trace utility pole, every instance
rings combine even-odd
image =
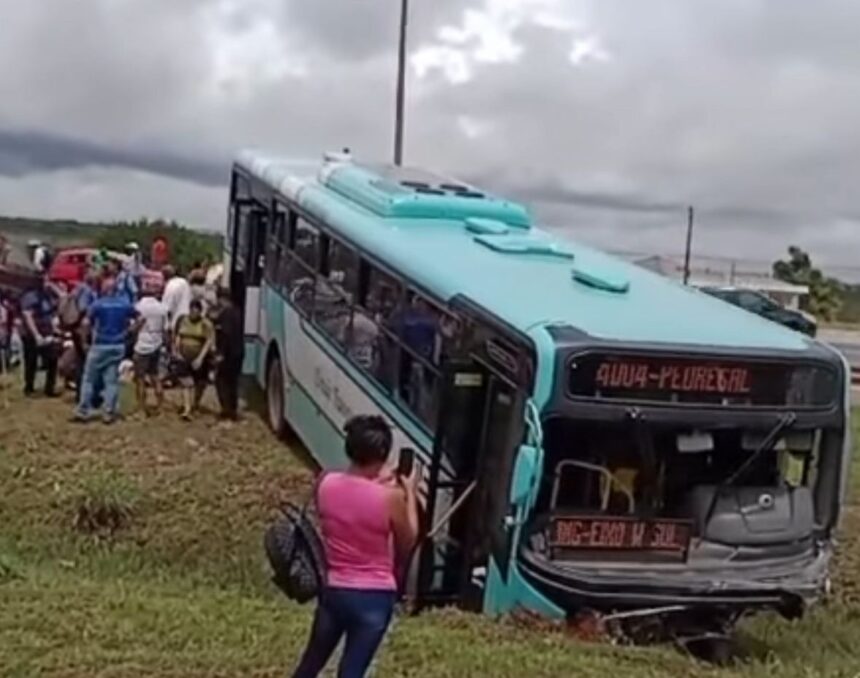
[[[685,256],[683,276],[683,281],[684,285],[688,285],[690,276],[690,263],[694,215],[694,208],[691,206],[688,207],[688,220],[686,240]]]
[[[408,0],[401,0],[401,10],[398,57],[395,126],[394,155],[394,164],[398,166],[402,165],[403,151],[404,113],[405,95],[406,60],[406,51],[408,16]]]

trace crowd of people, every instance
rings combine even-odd
[[[81,281],[70,290],[61,290],[43,276],[13,304],[11,298],[0,299],[0,371],[9,371],[12,336],[19,336],[22,351],[24,396],[35,396],[37,373],[44,372],[43,394],[47,397],[58,397],[60,376],[75,390],[74,422],[88,422],[100,411],[103,422],[112,424],[120,415],[120,376],[126,365],[133,371],[138,411],[150,417],[163,409],[165,384],[182,388],[181,417],[191,420],[199,410],[201,400],[213,377],[219,401],[221,418],[234,421],[238,416],[238,397],[244,341],[241,315],[226,290],[218,288],[218,278],[206,280],[206,267],[197,263],[185,279],[171,264],[163,267],[164,288],[159,291],[141,285],[141,262],[131,245],[124,260],[96,256]]]
[[[43,395],[56,398],[61,377],[76,389],[74,422],[89,422],[100,410],[102,420],[109,425],[120,416],[120,376],[123,363],[133,366],[137,410],[148,417],[164,409],[166,384],[181,388],[180,417],[192,419],[213,376],[222,419],[236,420],[244,342],[243,319],[229,292],[220,286],[218,276],[207,276],[207,268],[196,264],[184,278],[171,264],[161,267],[164,285],[160,293],[140,283],[140,259],[130,256],[121,263],[105,255],[97,257],[80,282],[69,291],[56,288],[45,275],[14,304],[0,299],[0,371],[13,334],[21,335],[25,396],[35,396],[37,372],[44,371]],[[379,416],[356,416],[345,425],[345,452],[350,464],[342,470],[323,473],[313,490],[325,560],[321,589],[307,644],[292,675],[298,678],[312,678],[322,672],[340,641],[345,641],[338,668],[339,676],[358,678],[365,675],[390,625],[419,534],[418,485],[421,474],[417,467],[393,471],[389,463],[394,436],[387,422]],[[432,360],[430,340],[414,328],[412,334],[403,333],[423,359]],[[408,307],[415,310],[405,328],[422,327],[412,316],[425,310],[416,301]]]

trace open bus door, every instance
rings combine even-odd
[[[443,374],[442,404],[431,466],[428,475],[427,530],[429,534],[421,547],[416,596],[419,608],[429,604],[458,604],[477,611],[487,606],[487,594],[499,595],[486,587],[498,587],[497,578],[506,579],[513,553],[515,532],[511,528],[511,481],[525,431],[526,394],[514,384],[477,359],[449,363]]]
[[[243,312],[246,341],[262,334],[261,284],[265,267],[265,250],[269,219],[269,211],[255,200],[238,200],[233,203],[230,217],[232,221],[232,234],[230,268],[228,272],[229,287],[234,302]]]

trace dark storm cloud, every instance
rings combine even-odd
[[[530,202],[549,203],[559,205],[571,205],[581,207],[633,213],[670,214],[686,208],[684,204],[677,202],[656,200],[640,195],[578,190],[549,182],[532,185],[507,185],[503,182],[493,182],[500,186],[504,192]],[[492,178],[486,181],[492,182]]]
[[[227,185],[227,160],[209,162],[151,150],[127,148],[106,145],[34,131],[13,131],[0,129],[0,174],[12,177],[21,177],[42,172],[89,167],[112,167],[136,170],[211,186]]]

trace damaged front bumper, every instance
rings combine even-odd
[[[559,560],[550,559],[540,552],[524,547],[520,550],[518,562],[520,572],[538,591],[558,605],[570,611],[585,608],[610,611],[667,606],[678,606],[693,609],[716,608],[741,613],[758,609],[774,609],[787,618],[796,618],[819,599],[828,588],[831,553],[829,548],[817,545],[802,553],[776,559],[736,562],[729,562],[697,557],[692,553],[689,562],[657,566],[653,564]]]

